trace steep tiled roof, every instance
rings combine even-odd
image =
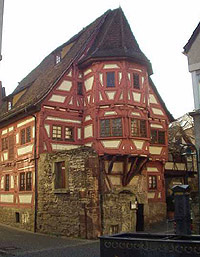
[[[151,78],[149,76],[149,81],[152,88],[154,92],[157,96],[163,108],[166,113],[166,115],[167,115],[170,122],[174,122],[175,120],[174,118],[167,108],[164,101],[163,100],[160,95],[158,91]]]
[[[87,65],[94,60],[105,58],[109,59],[116,58],[125,58],[146,65],[149,75],[153,74],[152,73],[151,63],[149,61],[140,49],[121,8],[113,10],[114,11],[109,10],[65,43],[56,49],[51,53],[33,70],[22,80],[12,94],[5,98],[4,102],[0,108],[0,120],[1,124],[12,117],[16,117],[17,114],[27,112],[31,108],[39,107],[40,102],[45,98],[50,91],[63,75],[70,67],[72,63],[77,63],[80,65]],[[10,111],[7,111],[7,99],[24,90],[26,91],[20,98]],[[58,64],[55,66],[55,53],[71,44],[71,48]],[[172,116],[167,110],[163,101],[161,102],[170,120]],[[89,47],[89,52],[85,51],[87,47]],[[159,95],[156,89],[155,88],[155,93]]]
[[[6,100],[0,108],[0,121],[6,120],[15,115],[21,111],[22,112],[30,106],[37,105],[39,101],[41,101],[52,88],[62,75],[68,70],[72,63],[76,61],[84,51],[87,44],[92,37],[96,34],[105,18],[110,11],[108,11],[72,38],[67,42],[66,41],[65,45],[75,42],[74,43],[69,52],[65,56],[59,64],[55,65],[55,58],[54,51],[50,54],[32,71],[22,80],[14,91],[8,98],[17,93],[25,89],[27,89],[25,94],[21,97],[12,109],[8,113],[7,108],[7,104]]]
[[[140,49],[138,44],[133,34],[125,16],[121,8],[118,8],[107,15],[105,21],[95,40],[86,57],[81,62],[91,59],[98,58],[105,58],[120,57],[133,59],[135,61],[146,65],[150,74],[152,74],[152,69],[150,61],[146,57]]]

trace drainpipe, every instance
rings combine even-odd
[[[99,157],[99,169],[100,173],[99,180],[99,200],[100,204],[99,202],[100,209],[101,225],[101,234],[103,234],[104,228],[104,218],[103,203],[103,161],[104,161],[103,157]]]
[[[34,233],[36,233],[37,229],[37,218],[38,202],[38,178],[37,161],[37,119],[36,115],[32,115],[34,118],[35,133],[34,138],[34,158],[35,174],[35,202],[34,219]]]

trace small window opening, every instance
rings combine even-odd
[[[15,212],[15,215],[16,223],[20,223],[20,216],[19,212]]]
[[[109,87],[115,87],[115,72],[107,72],[106,75],[106,86]]]
[[[55,63],[57,64],[61,62],[61,55],[60,54],[56,54],[55,59]]]
[[[83,95],[83,89],[82,82],[78,82],[77,87],[77,94],[79,95]]]

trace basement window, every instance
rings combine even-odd
[[[19,212],[15,212],[15,217],[16,223],[20,223],[20,216]]]

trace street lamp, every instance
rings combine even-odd
[[[192,144],[188,143],[189,144],[181,144],[181,146],[185,148],[185,152],[182,155],[190,156],[194,154],[193,152],[193,148],[195,150],[196,162],[197,169],[198,183],[198,212],[199,217],[198,222],[198,230],[200,235],[200,169],[199,156],[199,152],[196,146]]]

